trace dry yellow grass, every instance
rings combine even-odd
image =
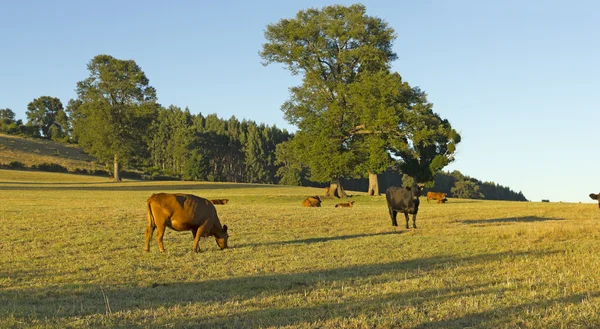
[[[423,203],[417,220],[418,230],[391,227],[384,198],[355,193],[353,208],[333,208],[339,200],[324,199],[322,208],[302,208],[303,197],[322,193],[321,189],[243,184],[175,182],[139,182],[109,183],[104,179],[85,176],[0,170],[0,223],[4,229],[0,245],[0,327],[5,328],[142,328],[153,327],[186,328],[589,328],[600,327],[600,233],[600,212],[595,204],[493,202],[451,199],[447,204]],[[216,208],[223,223],[230,227],[230,249],[221,252],[212,238],[201,241],[202,253],[193,254],[191,233],[165,232],[165,254],[160,254],[154,240],[149,254],[142,250],[146,222],[145,199],[158,191],[191,193],[208,198],[229,198],[229,204]]]
[[[105,169],[96,163],[94,158],[86,154],[77,146],[58,143],[52,141],[0,134],[0,163],[4,164],[8,164],[14,161],[20,162],[28,166],[37,165],[44,163],[53,163],[58,164],[70,170],[79,169],[94,170]]]

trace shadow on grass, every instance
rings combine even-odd
[[[305,244],[318,243],[323,242],[344,240],[367,237],[379,236],[394,235],[399,235],[408,231],[396,231],[384,232],[368,234],[358,234],[337,236],[325,237],[319,237],[296,240],[280,241],[261,243],[254,243],[242,244],[236,245],[236,248],[254,247],[263,246],[282,245]]]
[[[259,306],[259,301],[264,299],[271,305],[273,299],[291,296],[302,306],[311,302],[306,296],[336,286],[363,289],[372,284],[410,280],[421,277],[429,273],[442,271],[449,266],[453,268],[514,260],[523,257],[543,257],[555,252],[505,252],[464,257],[442,256],[378,264],[360,265],[301,273],[265,275],[211,280],[199,282],[156,282],[138,286],[88,284],[61,285],[22,289],[0,290],[0,314],[17,318],[21,320],[52,323],[61,319],[91,316],[90,321],[112,321],[103,317],[106,311],[103,293],[108,298],[113,314],[117,313],[115,326],[135,328],[146,327],[152,323],[139,324],[138,319],[127,314],[134,311],[141,312],[163,308],[184,308],[193,304],[208,305],[216,303],[220,305],[243,305],[247,303]],[[375,316],[387,307],[414,307],[432,301],[441,301],[485,294],[503,294],[508,288],[496,282],[454,285],[443,288],[430,288],[389,293],[379,297],[367,294],[339,296],[335,301],[305,307],[263,308],[248,311],[233,307],[226,316],[197,313],[170,320],[168,325],[176,328],[185,327],[277,327],[337,319],[349,319],[364,315],[368,318]]]
[[[503,218],[487,219],[465,220],[458,220],[454,222],[465,224],[487,224],[508,223],[531,222],[538,222],[549,221],[564,220],[564,218],[536,217],[538,216],[529,216],[525,217],[517,217]]]
[[[535,302],[525,303],[516,306],[499,308],[483,312],[477,312],[451,319],[436,321],[425,323],[412,328],[417,329],[452,328],[469,328],[482,327],[489,328],[512,327],[520,327],[516,321],[523,322],[523,314],[530,314],[537,312],[543,314],[547,312],[550,307],[554,307],[563,310],[575,304],[579,304],[586,300],[600,296],[600,292],[592,292],[586,293],[574,294],[558,298],[541,300]],[[598,324],[589,322],[590,326],[583,326],[586,328],[597,328]],[[575,325],[576,320],[571,319],[571,324]],[[530,327],[532,324],[527,325],[521,324],[525,327]],[[576,327],[581,327],[581,323]],[[557,322],[552,324],[556,326]],[[568,313],[564,315],[572,315]]]

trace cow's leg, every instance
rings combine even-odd
[[[417,229],[415,228],[417,228],[416,223],[416,216],[418,215],[414,214],[413,215],[413,228]],[[407,218],[407,226],[408,224],[408,216]]]
[[[201,236],[203,236],[204,228],[205,230],[205,225],[203,225],[197,228],[196,229],[196,233],[195,238],[193,244],[193,248],[194,252],[198,252],[200,251],[199,242]]]
[[[409,217],[407,212],[404,212],[405,217],[406,221],[406,227],[408,230],[409,226]]]
[[[157,230],[157,237],[156,237],[159,248],[161,253],[164,253],[163,236],[164,236],[166,225],[165,227],[164,222],[162,225],[158,225],[156,226]]]
[[[393,210],[393,208],[392,207],[388,207],[393,227],[394,226],[398,226],[396,218],[397,212]]]
[[[150,240],[153,234],[154,230],[154,226],[149,222],[146,229],[145,236],[145,251],[149,251],[150,247]]]

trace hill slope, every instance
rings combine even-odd
[[[70,170],[79,169],[84,169],[91,170],[102,169],[102,165],[97,164],[95,158],[85,153],[82,149],[77,146],[58,143],[47,140],[27,138],[17,136],[0,134],[0,164],[8,165],[12,162],[18,161],[29,167],[45,163],[56,163]]]

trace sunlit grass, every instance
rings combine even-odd
[[[301,201],[308,195],[323,194],[321,189],[244,184],[181,182],[110,182],[105,178],[74,175],[0,170],[0,223],[4,229],[0,245],[0,328],[90,328],[105,327],[144,328],[148,327],[231,328],[261,327],[320,328],[571,328],[600,326],[600,231],[598,227],[600,212],[595,204],[492,202],[451,199],[446,205],[423,202],[416,229],[392,228],[383,197],[369,197],[353,191],[354,208],[333,208],[339,200],[324,199],[323,208],[302,208]],[[192,253],[192,233],[167,231],[165,237],[166,254],[160,254],[153,238],[150,253],[143,252],[147,197],[156,192],[185,192],[208,198],[229,198],[229,204],[216,207],[222,222],[230,227],[230,249],[220,251],[212,237],[201,241],[202,253]]]

